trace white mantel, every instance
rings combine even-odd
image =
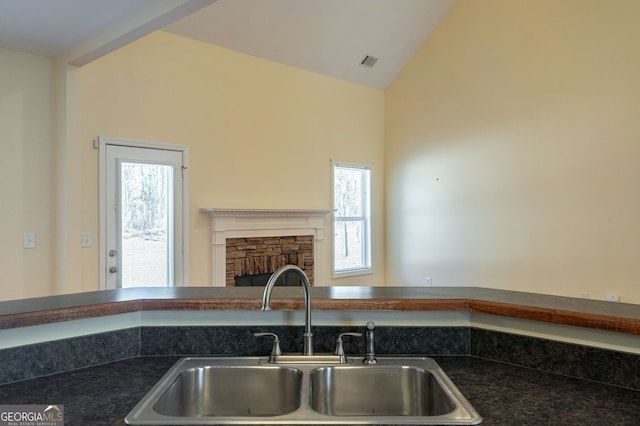
[[[326,218],[332,211],[328,210],[284,209],[235,209],[213,208],[201,208],[200,211],[208,214],[211,219],[212,250],[211,275],[211,285],[215,287],[224,287],[226,283],[226,238],[268,237],[306,235],[312,235],[314,239],[314,280],[315,286],[322,286],[324,282],[322,258],[323,248],[323,233]]]

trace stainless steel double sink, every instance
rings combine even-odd
[[[332,357],[282,357],[277,364],[270,363],[267,357],[193,357],[180,359],[132,410],[125,419],[126,423],[134,425],[263,424],[378,424],[468,425],[479,424],[482,419],[433,359],[425,357],[379,357],[376,365],[363,365],[360,358],[350,358],[347,364],[335,364]]]

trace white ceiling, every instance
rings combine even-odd
[[[453,5],[454,0],[219,0],[217,2],[166,27],[167,31],[251,55],[375,88],[384,89],[413,55]],[[366,54],[380,58],[371,70],[359,64]]]
[[[42,55],[57,56],[106,31],[134,15],[161,4],[168,8],[185,3],[192,3],[189,14],[164,27],[166,31],[265,59],[378,89],[384,89],[413,55],[455,3],[455,0],[186,0],[0,0],[0,47]],[[380,59],[371,69],[359,64],[366,54]],[[138,37],[149,31],[128,31]]]
[[[138,12],[151,4],[155,0],[0,0],[0,47],[47,56],[57,56],[114,25],[128,15]]]

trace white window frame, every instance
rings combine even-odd
[[[371,201],[372,195],[371,191],[373,170],[372,165],[368,164],[331,160],[332,192],[333,214],[332,225],[332,274],[333,278],[340,278],[374,273],[373,272],[371,222]],[[363,202],[362,210],[363,216],[352,219],[357,220],[359,219],[364,221],[364,234],[363,238],[364,250],[363,254],[365,266],[355,268],[336,270],[336,238],[337,207],[335,204],[335,189],[336,191],[335,173],[337,167],[367,170],[369,173],[368,180],[362,189],[361,198]]]

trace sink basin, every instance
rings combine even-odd
[[[154,405],[154,410],[163,416],[196,417],[208,416],[212,417],[239,416],[258,417],[283,415],[296,410],[300,405],[301,371],[294,368],[271,366],[202,366],[188,369],[180,373]]]
[[[351,357],[345,365],[336,364],[333,356],[282,356],[276,364],[271,364],[267,357],[203,357],[183,358],[176,363],[132,410],[125,419],[125,423],[135,425],[245,425],[342,424],[353,425],[360,424],[478,425],[482,419],[437,364],[428,357],[378,357],[377,365],[362,365],[362,358]]]
[[[310,379],[311,388],[310,403],[312,409],[326,415],[335,416],[441,416],[452,412],[456,405],[431,372],[420,368],[400,365],[365,366],[335,366],[319,368],[311,372]]]
[[[196,357],[181,359],[170,369],[125,418],[125,423],[137,425],[228,424],[238,423],[249,424],[264,424],[264,419],[279,418],[295,411],[301,406],[303,372],[293,366],[270,365],[266,358],[254,357]]]

